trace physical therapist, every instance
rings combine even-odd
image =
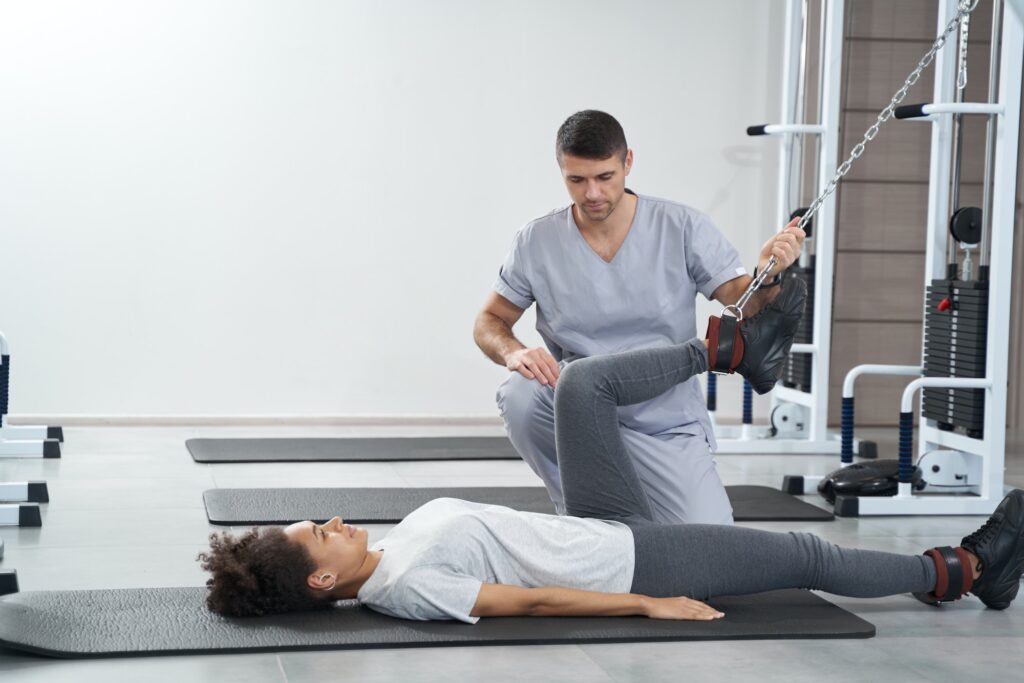
[[[542,479],[559,514],[565,513],[554,436],[554,391],[562,364],[584,357],[682,343],[696,336],[695,303],[697,292],[724,305],[736,303],[751,281],[737,253],[706,215],[676,202],[636,194],[624,186],[634,160],[620,123],[607,113],[587,109],[572,115],[561,125],[556,138],[556,158],[573,204],[528,223],[517,234],[495,284],[475,322],[474,341],[488,357],[512,371],[497,391],[497,402],[511,442],[523,458]],[[656,522],[732,524],[732,509],[711,455],[717,444],[696,376],[654,399],[618,409],[621,432],[652,505]],[[763,245],[759,255],[759,270],[775,255],[779,274],[797,260],[805,234],[793,222]],[[528,348],[514,336],[512,328],[529,306],[537,303],[537,328],[547,347]],[[750,317],[777,296],[780,277],[767,280],[744,308],[745,317]]]

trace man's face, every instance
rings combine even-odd
[[[613,212],[621,200],[625,190],[625,180],[630,171],[633,158],[632,150],[628,150],[624,161],[618,153],[604,160],[587,159],[564,154],[559,159],[562,176],[571,197],[581,215],[589,221],[598,222],[606,220]]]

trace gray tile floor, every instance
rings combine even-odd
[[[1024,680],[1024,602],[1004,612],[988,611],[971,598],[941,610],[926,608],[906,595],[882,599],[834,599],[876,625],[878,637],[864,641],[780,641],[455,648],[178,657],[84,661],[46,660],[0,649],[0,676],[3,680],[88,683],[92,681],[268,681],[298,683],[331,680],[386,681],[515,680],[644,681],[777,679],[782,680],[949,680],[961,675],[973,679]],[[0,481],[46,479],[52,496],[41,529],[0,528],[7,549],[0,568],[17,568],[22,590],[202,585],[204,577],[194,559],[213,527],[206,522],[200,495],[206,488],[263,486],[532,485],[540,483],[522,462],[343,463],[204,465],[194,464],[184,447],[185,439],[197,436],[376,435],[449,433],[496,434],[494,429],[242,428],[92,428],[68,428],[64,457],[59,460],[0,460]],[[981,524],[979,518],[845,518],[829,523],[756,525],[771,530],[808,530],[838,543],[913,554],[933,545],[952,542]],[[718,456],[718,467],[725,484],[779,484],[783,474],[821,474],[835,468],[835,459],[821,456],[746,456]],[[1008,483],[1024,487],[1024,440],[1015,434],[1008,463]],[[892,429],[868,435],[879,440],[883,456],[892,452]],[[372,540],[387,532],[387,525],[370,526]]]

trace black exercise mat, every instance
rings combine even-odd
[[[450,487],[446,488],[273,488],[211,489],[204,492],[203,497],[210,523],[224,525],[255,524],[286,524],[306,520],[322,522],[338,514],[351,523],[395,523],[423,504],[440,497],[449,497],[489,504],[501,505],[524,511],[554,514],[554,509],[544,487]],[[766,486],[728,486],[726,490],[732,503],[735,521],[829,521],[835,518],[833,513],[800,500],[787,493]]]
[[[287,462],[318,461],[396,461],[520,459],[507,437],[415,437],[385,438],[254,438],[228,439],[199,438],[186,440],[186,446],[196,462],[207,463]]]
[[[811,504],[778,489],[766,486],[747,485],[725,486],[726,491],[734,510],[734,520],[738,522],[795,521],[833,521],[835,517],[833,512]]]
[[[557,644],[693,640],[870,638],[876,633],[872,624],[809,592],[796,590],[776,591],[749,596],[716,598],[709,602],[727,615],[723,619],[707,622],[653,620],[640,617],[598,618],[482,618],[476,626],[457,622],[418,622],[391,618],[347,601],[330,610],[231,620],[211,614],[204,606],[205,588],[178,588],[24,592],[0,598],[0,646],[52,657],[76,658],[409,647]]]

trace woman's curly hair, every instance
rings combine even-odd
[[[314,563],[303,546],[291,543],[279,527],[253,529],[237,538],[226,532],[210,535],[210,551],[197,555],[203,569],[213,574],[206,584],[209,590],[206,602],[210,610],[221,615],[234,617],[262,615],[329,607],[331,601],[317,596],[307,587],[307,578],[315,569]]]

